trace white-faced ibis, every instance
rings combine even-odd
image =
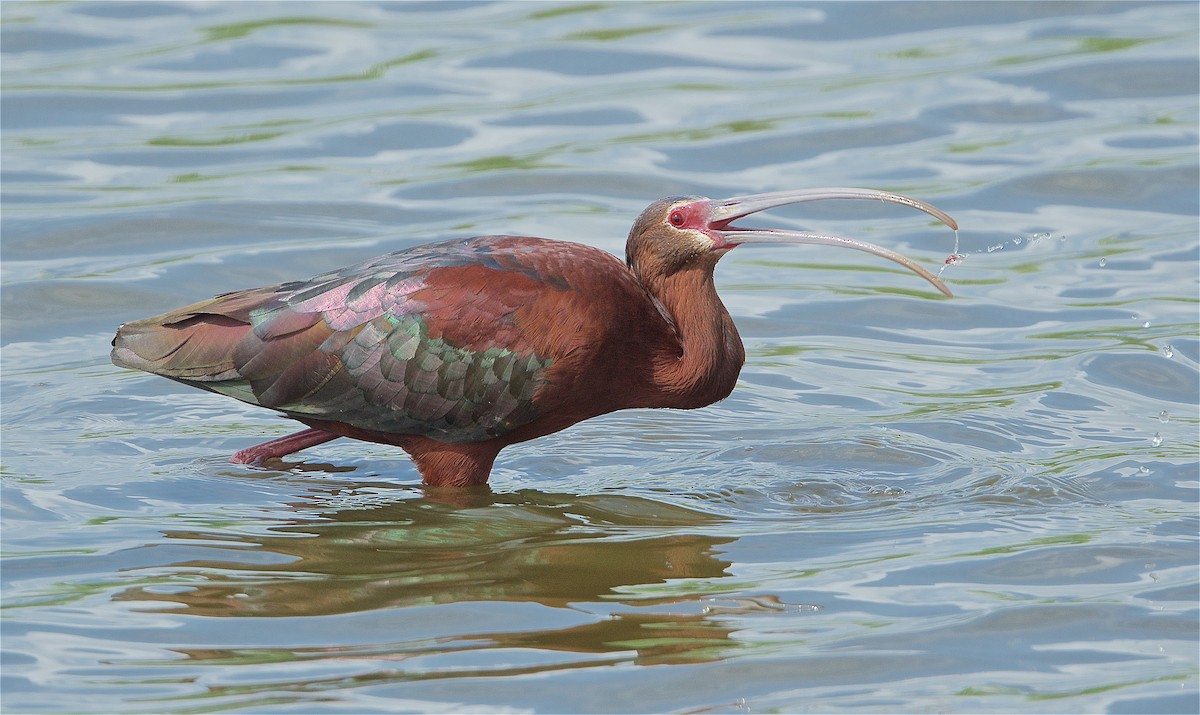
[[[730,225],[736,219],[780,205],[824,199],[872,199],[915,207],[957,229],[955,221],[939,209],[909,197],[871,190],[839,188],[781,192],[714,200],[701,197],[666,198],[653,203],[637,218],[628,237],[625,264],[603,250],[575,243],[517,236],[486,236],[417,246],[303,281],[227,293],[168,314],[121,325],[113,342],[112,362],[278,411],[310,428],[235,453],[234,463],[262,463],[343,436],[402,447],[414,460],[426,485],[447,486],[485,485],[498,452],[506,446],[556,432],[585,419],[626,408],[700,408],[725,398],[733,389],[746,355],[740,337],[714,286],[714,266],[728,250],[745,243],[799,243],[849,247],[889,259],[917,273],[949,297],[952,293],[937,277],[899,253],[852,239],[800,231],[746,229]]]

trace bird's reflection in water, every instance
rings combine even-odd
[[[530,603],[594,613],[594,622],[546,630],[513,628],[439,638],[435,649],[441,652],[472,648],[513,648],[614,655],[637,662],[680,662],[711,659],[731,647],[730,629],[703,607],[702,599],[721,593],[720,585],[697,581],[697,588],[654,587],[684,579],[723,580],[731,563],[720,558],[718,547],[734,540],[699,533],[724,519],[675,505],[627,495],[579,495],[526,491],[496,495],[486,487],[470,490],[421,489],[421,497],[397,500],[395,495],[413,488],[358,482],[358,503],[352,508],[325,509],[310,502],[292,505],[307,515],[253,534],[243,530],[167,532],[167,540],[189,542],[196,558],[154,566],[154,583],[125,589],[118,600],[159,602],[154,611],[213,617],[310,617],[466,603]],[[346,488],[326,484],[317,504],[346,503]],[[362,505],[362,493],[373,494],[380,503]],[[193,658],[221,658],[220,654],[196,651]],[[210,548],[218,552],[212,559],[202,556]]]

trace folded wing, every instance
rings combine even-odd
[[[535,394],[553,360],[536,354],[516,323],[516,310],[557,287],[544,283],[520,260],[520,252],[497,252],[495,240],[475,239],[434,244],[392,254],[305,281],[229,293],[168,314],[122,325],[113,343],[112,359],[117,365],[143,370],[296,417],[335,421],[378,432],[427,435],[443,441],[477,441],[500,435],[537,418]]]

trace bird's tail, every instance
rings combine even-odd
[[[112,343],[111,360],[116,366],[141,370],[173,379],[201,382],[235,380],[241,378],[235,367],[235,349],[251,329],[250,311],[259,306],[273,291],[269,289],[256,289],[225,295],[166,314],[121,325]]]

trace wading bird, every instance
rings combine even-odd
[[[235,453],[233,462],[252,464],[279,457],[344,436],[398,446],[411,456],[428,486],[485,485],[498,452],[508,445],[547,435],[589,418],[626,408],[701,408],[727,397],[733,389],[746,357],[741,339],[714,286],[714,266],[727,251],[746,243],[792,243],[842,246],[887,258],[922,276],[948,297],[952,293],[936,276],[897,252],[849,238],[801,231],[739,228],[732,221],[777,206],[824,199],[873,199],[918,208],[957,230],[955,220],[935,207],[905,196],[872,190],[839,188],[778,192],[716,200],[700,197],[665,198],[652,204],[637,218],[628,237],[625,264],[607,252],[580,244],[529,237],[487,236],[422,245],[302,281],[228,293],[167,314],[121,325],[113,342],[112,362],[278,411],[309,428]]]

